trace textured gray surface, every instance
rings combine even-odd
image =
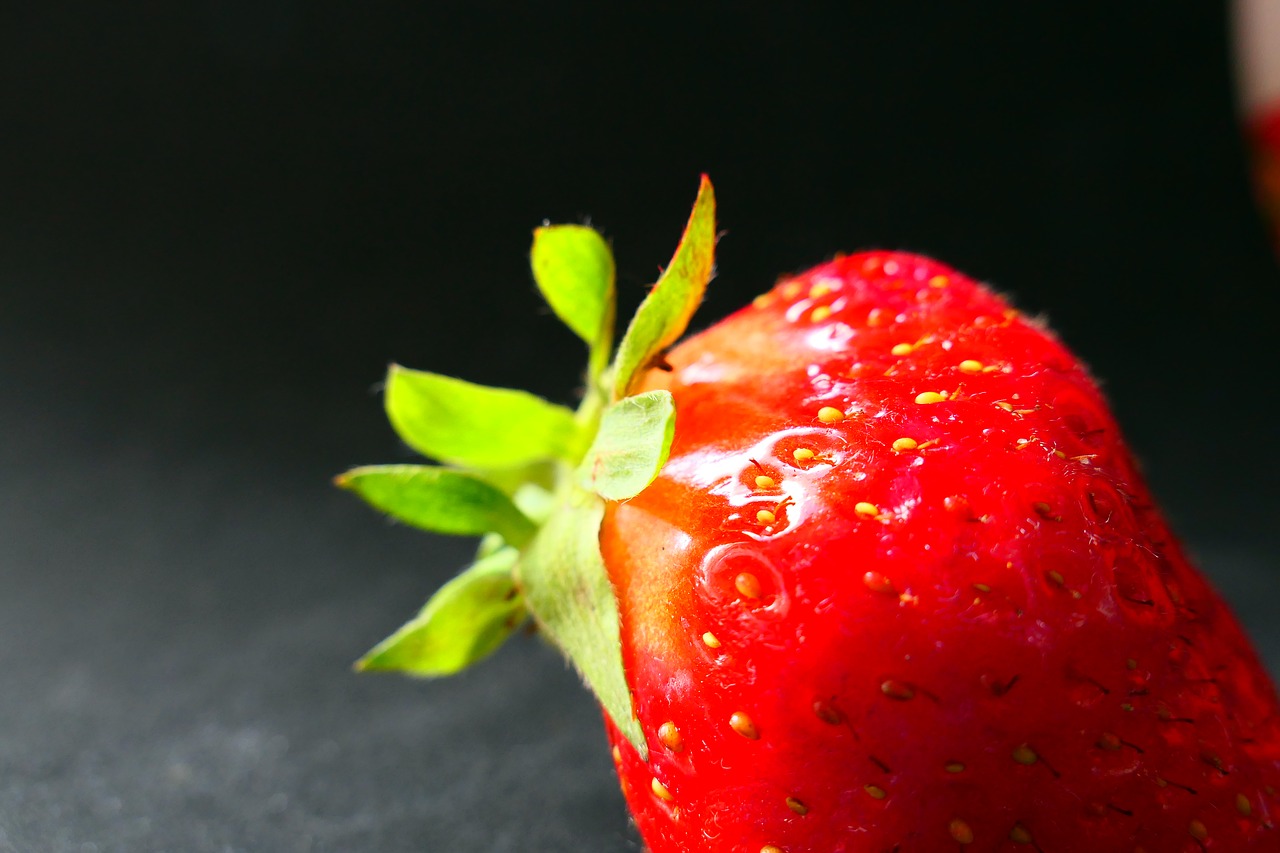
[[[230,459],[162,465],[137,446],[87,455],[67,451],[66,436],[53,429],[7,444],[2,459],[0,650],[0,851],[176,851],[626,850],[633,847],[594,705],[555,656],[531,638],[516,642],[488,665],[462,678],[427,686],[395,678],[357,677],[348,668],[353,657],[393,626],[464,556],[466,550],[384,527],[321,480],[301,483],[267,479]],[[375,560],[384,565],[365,576],[359,566]]]

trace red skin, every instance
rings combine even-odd
[[[672,373],[651,372],[646,388],[670,388],[678,406],[674,447],[661,477],[633,501],[611,506],[602,529],[602,548],[620,599],[625,665],[651,751],[648,763],[608,724],[625,796],[651,853],[839,853],[1027,850],[1072,853],[1280,850],[1280,708],[1273,688],[1234,618],[1185,557],[1150,497],[1109,411],[1085,369],[1060,343],[987,290],[941,264],[911,255],[872,253],[842,258],[797,277],[669,353]],[[729,722],[737,711],[750,716],[759,738],[744,737]],[[760,597],[745,597],[734,581],[741,572],[756,576]],[[848,413],[840,422],[823,423],[816,414],[826,405]],[[658,734],[666,721],[680,730],[677,750]],[[928,391],[948,393],[943,402],[916,403]],[[854,509],[862,501],[876,505],[875,518]],[[800,446],[816,452],[807,462],[792,456]],[[757,475],[773,477],[777,488],[757,487]],[[903,436],[924,446],[894,451]],[[890,353],[902,342],[916,345],[906,356]],[[761,508],[775,513],[772,525],[756,519]],[[815,283],[832,292],[809,297]]]
[[[1271,227],[1274,248],[1280,251],[1280,103],[1274,103],[1257,111],[1246,124],[1246,135],[1253,153],[1254,188],[1260,205],[1267,216]]]

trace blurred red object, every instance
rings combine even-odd
[[[1252,152],[1254,188],[1261,208],[1268,217],[1274,247],[1280,252],[1280,0],[1236,0],[1234,11],[1234,30],[1237,70],[1238,102],[1247,139]]]
[[[1259,203],[1268,217],[1272,232],[1272,237],[1278,251],[1280,251],[1280,104],[1274,104],[1247,117],[1246,131],[1252,150],[1254,183]]]

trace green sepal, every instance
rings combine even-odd
[[[536,284],[553,312],[590,347],[589,373],[593,379],[599,379],[609,359],[615,319],[615,264],[611,249],[602,236],[590,227],[578,225],[556,225],[536,228],[530,254],[530,262]]]
[[[388,371],[385,388],[385,407],[389,420],[400,437],[411,447],[426,456],[453,465],[481,469],[516,468],[547,459],[578,460],[585,442],[573,411],[521,390],[484,386],[430,372],[412,370],[393,364]]]
[[[622,655],[619,613],[614,591],[600,551],[599,532],[605,509],[604,501],[592,493],[571,488],[563,505],[548,520],[521,557],[516,572],[528,608],[546,636],[569,658],[619,729],[647,760],[647,747],[626,680]]]
[[[502,548],[475,563],[438,590],[416,616],[360,659],[354,667],[360,671],[399,671],[422,677],[436,677],[454,674],[490,655],[518,628],[527,615],[523,599],[512,576],[519,552],[512,548]]]
[[[579,468],[579,483],[607,500],[627,500],[638,494],[655,479],[668,458],[675,428],[675,407],[671,392],[659,390],[626,397],[612,404],[604,411],[596,437]]]
[[[336,484],[354,492],[374,507],[407,524],[440,534],[480,536],[493,531],[509,545],[521,547],[531,539],[537,528],[535,524],[519,510],[508,496],[487,482],[461,471],[433,466],[409,465],[388,465],[357,467],[337,477]]]
[[[692,212],[673,258],[637,311],[624,335],[614,362],[613,399],[617,400],[627,396],[644,370],[682,335],[702,299],[714,269],[715,227],[715,202],[713,186],[704,174]]]
[[[614,322],[615,266],[605,239],[586,226],[549,226],[536,230],[530,258],[537,284],[555,313],[590,346],[589,385],[577,413],[521,391],[480,386],[448,377],[391,366],[387,380],[386,411],[397,432],[412,448],[455,468],[403,465],[356,468],[336,480],[378,508],[410,524],[440,533],[483,536],[474,565],[435,595],[417,617],[369,653],[358,665],[363,669],[398,669],[422,675],[445,675],[488,655],[514,630],[523,614],[531,613],[544,635],[570,659],[617,727],[647,761],[648,750],[625,674],[618,604],[598,539],[607,500],[629,500],[651,483],[667,460],[674,432],[674,404],[668,391],[631,395],[643,375],[684,332],[715,268],[715,197],[705,175],[677,251],[629,325],[612,366],[607,363]]]
[[[515,468],[480,469],[466,468],[468,472],[481,479],[513,498],[523,490],[531,487],[538,488],[548,492],[554,489],[557,469],[555,463],[547,462],[540,462]]]

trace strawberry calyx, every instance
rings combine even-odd
[[[648,753],[624,671],[617,600],[600,549],[599,533],[607,501],[626,501],[654,481],[668,456],[674,432],[675,408],[669,391],[632,393],[640,376],[683,334],[712,276],[715,240],[714,188],[704,174],[692,212],[673,258],[636,312],[614,354],[612,348],[615,317],[615,265],[609,245],[595,229],[580,225],[546,225],[535,230],[530,256],[535,282],[551,309],[589,348],[585,392],[576,412],[520,390],[482,386],[451,377],[391,365],[386,381],[385,407],[392,426],[406,445],[441,464],[363,466],[340,475],[334,481],[398,521],[436,533],[483,537],[474,562],[434,594],[418,614],[356,662],[358,671],[399,671],[424,678],[457,673],[491,654],[529,618],[572,662],[615,724],[643,755]]]

